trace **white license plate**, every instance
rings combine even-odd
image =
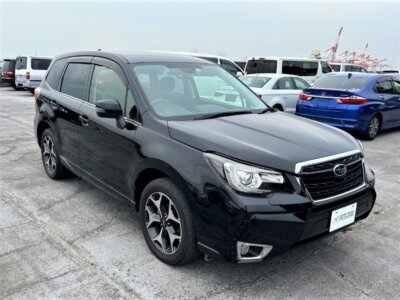
[[[350,224],[354,222],[356,214],[357,203],[353,203],[353,204],[347,206],[333,211],[332,210],[331,219],[329,232],[331,232]]]

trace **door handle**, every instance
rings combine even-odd
[[[50,100],[49,102],[50,106],[54,109],[58,109],[59,107],[58,103],[54,100]]]
[[[89,121],[88,117],[84,115],[80,115],[79,118],[79,119],[81,122],[83,126],[87,126],[89,125]]]

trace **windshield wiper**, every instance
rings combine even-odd
[[[194,120],[198,120],[207,119],[217,118],[221,117],[230,116],[244,114],[251,114],[254,112],[250,110],[245,110],[247,111],[237,111],[223,112],[207,114],[199,117],[194,118]]]
[[[268,107],[264,109],[257,113],[259,114],[263,114],[267,112],[273,112],[277,111],[277,110],[271,107]]]

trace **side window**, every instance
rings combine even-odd
[[[347,72],[351,72],[352,70],[352,66],[350,65],[345,65],[344,71]]]
[[[88,77],[90,73],[91,66],[90,64],[74,63],[69,63],[63,77],[61,88],[61,92],[80,99],[84,98],[85,87]]]
[[[310,84],[304,80],[300,78],[293,77],[294,82],[296,86],[296,89],[299,90],[303,90],[310,87]]]
[[[46,80],[50,87],[56,90],[58,89],[58,85],[64,69],[67,59],[62,59],[57,61],[56,61],[52,66],[48,73]]]
[[[276,89],[283,90],[289,90],[294,89],[294,87],[292,83],[292,81],[290,77],[285,77],[287,78],[283,78],[279,79],[276,85]]]
[[[310,61],[282,61],[282,74],[288,74],[302,76],[314,76],[317,74],[318,68],[318,62]]]
[[[19,57],[17,60],[16,64],[16,68],[17,70],[22,69],[26,69],[27,67],[27,57]]]
[[[393,88],[390,80],[385,80],[377,83],[376,88],[376,92],[380,94],[392,94],[393,92]]]
[[[125,99],[127,91],[127,87],[126,86],[115,71],[109,68],[101,66],[95,66],[90,87],[89,102],[93,104],[100,100],[117,100],[120,104],[121,108],[124,109],[125,105]]]
[[[221,67],[225,69],[227,71],[233,75],[237,76],[237,72],[241,72],[242,74],[242,71],[233,64],[230,62],[226,60],[221,59]]]
[[[398,95],[400,95],[400,79],[395,79],[392,81],[393,85],[394,93]]]

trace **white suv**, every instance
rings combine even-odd
[[[334,72],[357,72],[368,73],[367,69],[360,65],[347,63],[329,63]]]
[[[26,56],[20,56],[16,58],[15,77],[15,86],[19,89],[28,89],[33,94],[35,88],[39,86],[51,62],[52,58],[48,57]]]
[[[296,75],[301,77],[311,83],[315,81],[319,77],[324,74],[332,72],[332,69],[326,61],[318,59],[297,58],[281,57],[251,57],[247,62],[245,68],[245,74],[253,74],[272,73],[281,74]]]

